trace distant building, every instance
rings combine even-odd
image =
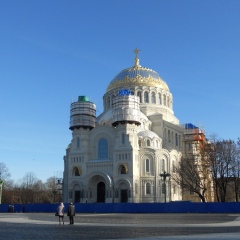
[[[201,155],[201,151],[202,149],[208,142],[205,135],[204,130],[190,123],[183,125],[184,129],[183,140],[183,151],[182,153],[184,158],[189,158],[193,161],[199,162],[198,163],[199,171],[200,177],[204,178],[203,177],[200,173],[204,174],[204,177],[206,180],[207,190],[205,194],[206,200],[207,202],[211,202],[215,201],[214,196],[214,187],[213,180],[211,174],[208,173],[211,172],[210,167],[208,167],[208,171],[204,173],[204,167],[206,167],[207,166],[201,167],[202,162],[204,165],[204,160],[202,156]],[[188,189],[182,189],[183,200],[189,200],[195,202],[201,202],[201,200],[197,194],[192,191]]]
[[[104,111],[96,118],[96,105],[85,96],[79,96],[78,101],[71,103],[70,128],[72,132],[72,140],[67,149],[64,158],[64,182],[63,189],[65,202],[77,202],[86,203],[103,202],[107,203],[118,202],[152,202],[177,201],[182,200],[182,190],[172,181],[171,177],[161,178],[160,174],[171,174],[176,163],[180,161],[182,156],[184,129],[174,114],[173,107],[173,97],[166,82],[153,70],[140,65],[138,54],[139,50],[135,50],[136,57],[134,66],[123,70],[110,82],[103,97]]]

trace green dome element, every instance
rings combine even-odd
[[[78,102],[89,102],[89,98],[86,96],[79,96],[78,98]]]

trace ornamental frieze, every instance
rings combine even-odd
[[[127,76],[123,79],[119,80],[120,79],[117,79],[109,85],[107,91],[109,91],[115,88],[119,88],[124,87],[127,85],[139,85],[148,86],[159,87],[167,91],[169,91],[169,89],[166,83],[160,78],[156,79],[157,78],[153,78],[150,74],[146,79],[146,77],[142,77],[139,73],[135,78],[130,78],[132,77]]]

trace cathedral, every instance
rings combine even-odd
[[[123,202],[138,203],[165,202],[182,200],[182,192],[179,186],[172,181],[171,176],[174,172],[175,165],[181,160],[184,130],[173,110],[173,97],[167,84],[156,71],[140,65],[139,52],[136,48],[134,66],[123,70],[110,82],[103,97],[104,111],[96,117],[96,105],[86,96],[79,96],[78,101],[71,103],[70,116],[70,129],[72,133],[72,140],[66,150],[66,155],[64,156],[63,197],[64,202],[87,203],[119,203]]]

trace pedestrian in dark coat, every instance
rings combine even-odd
[[[68,209],[68,213],[70,224],[74,224],[75,209],[75,207],[72,202],[71,202]]]

